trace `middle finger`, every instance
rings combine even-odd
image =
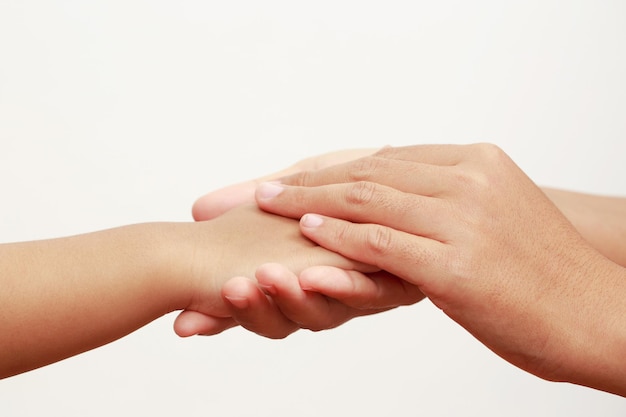
[[[386,158],[374,155],[323,169],[312,171],[307,171],[281,178],[280,182],[287,185],[304,186],[308,187],[341,183],[350,183],[363,181],[374,182],[407,192],[428,196],[438,196],[448,189],[448,185],[455,180],[455,168],[450,166],[439,166],[411,161]]]

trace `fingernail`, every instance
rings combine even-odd
[[[301,225],[308,228],[314,228],[320,226],[323,222],[323,218],[317,215],[313,214],[306,214],[302,217],[301,221]]]
[[[259,287],[267,294],[272,295],[276,295],[277,293],[276,288],[272,285],[266,285],[258,283]]]
[[[226,299],[234,306],[239,309],[246,309],[249,305],[248,301],[246,298],[225,296]]]
[[[281,193],[284,189],[284,187],[275,182],[264,182],[257,187],[256,194],[259,199],[267,200],[275,197]]]

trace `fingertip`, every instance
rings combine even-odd
[[[260,286],[251,279],[240,277],[236,277],[228,281],[222,288],[222,294],[226,305],[227,305],[234,320],[243,327],[262,336],[274,339],[281,339],[294,332],[298,327],[286,317],[283,314],[269,297],[265,295]]]
[[[217,195],[220,191],[216,191],[205,195],[197,199],[192,206],[192,216],[195,221],[205,221],[217,217],[227,211],[231,204],[219,198]]]
[[[257,269],[256,277],[260,288],[267,294],[272,296],[275,301],[298,298],[303,297],[302,289],[299,284],[298,280],[298,276],[287,267],[281,264],[275,263],[269,263],[263,265]]]
[[[194,330],[189,320],[184,317],[190,312],[182,311],[176,318],[173,325],[174,332],[180,337],[184,338],[192,336],[198,334]]]
[[[286,188],[282,185],[281,185],[279,181],[272,181],[268,182],[263,182],[259,184],[256,188],[255,193],[255,198],[257,202],[266,202],[270,201],[282,193]]]
[[[185,338],[201,334],[209,335],[216,334],[221,332],[235,325],[231,318],[214,317],[198,312],[185,310],[180,313],[175,320],[173,325],[175,333],[180,337]]]
[[[324,221],[323,217],[319,215],[315,214],[308,213],[301,217],[300,224],[304,229],[314,229],[322,225]]]
[[[331,283],[337,280],[342,280],[345,276],[345,271],[339,268],[328,266],[313,266],[302,271],[298,277],[299,283],[301,288],[306,291],[313,291],[322,292],[328,289],[327,287],[329,282]]]
[[[248,203],[254,203],[254,194],[256,187],[256,181],[247,181],[222,188],[204,195],[196,200],[192,207],[192,215],[195,221],[203,221],[212,219],[235,207]]]
[[[243,310],[248,308],[250,304],[248,299],[244,297],[224,296],[225,300],[233,307],[240,310]]]
[[[247,308],[248,304],[248,298],[253,295],[256,288],[256,286],[250,278],[242,277],[234,277],[224,283],[221,290],[222,297],[235,307],[240,309]]]
[[[256,281],[246,277],[233,277],[222,286],[221,294],[224,301],[229,307],[233,314],[233,309],[241,314],[242,312],[247,311],[262,309],[269,303],[265,294]]]
[[[282,273],[280,264],[262,264],[255,272],[255,277],[257,281],[259,287],[265,294],[273,296],[277,294],[277,290],[274,284],[276,280],[276,275]]]
[[[192,218],[196,221],[202,221],[206,219],[206,217],[204,213],[204,204],[203,199],[204,201],[205,196],[202,196],[195,201],[192,206]]]
[[[259,283],[266,283],[274,281],[281,278],[290,278],[295,276],[287,267],[279,263],[266,263],[258,267],[255,273],[256,278]]]

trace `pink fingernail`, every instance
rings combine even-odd
[[[271,199],[277,196],[283,191],[284,191],[284,187],[275,182],[265,182],[260,184],[257,188],[256,194],[258,199],[266,200]]]
[[[306,214],[302,217],[301,221],[301,225],[308,228],[314,228],[320,226],[323,222],[323,218],[320,216],[313,214]]]
[[[267,294],[271,295],[275,295],[277,294],[276,287],[275,289],[274,285],[266,285],[259,283],[259,287]]]
[[[246,298],[225,296],[226,299],[234,306],[238,309],[245,309],[249,306],[249,302]]]

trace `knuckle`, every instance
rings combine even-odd
[[[371,203],[374,199],[377,192],[377,188],[376,184],[369,182],[364,181],[360,181],[355,183],[350,184],[346,193],[346,201],[349,205],[353,205],[362,206]]]
[[[387,157],[391,155],[395,152],[395,148],[389,145],[383,147],[373,154],[373,156],[380,157]]]
[[[287,178],[287,180],[283,182],[289,185],[306,187],[309,186],[314,185],[314,171],[308,170],[304,170],[299,173]]]
[[[383,168],[383,160],[374,156],[370,156],[362,158],[355,161],[348,174],[348,182],[356,182],[370,180],[374,174],[382,168]]]
[[[377,226],[371,226],[366,230],[365,243],[368,251],[377,257],[381,257],[391,252],[393,247],[393,238],[391,230],[385,227]]]
[[[507,154],[498,146],[492,143],[480,143],[472,145],[474,152],[481,161],[489,163],[493,163],[500,162],[508,158]]]
[[[459,281],[472,280],[479,276],[480,260],[474,255],[472,251],[463,252],[458,250],[452,250],[446,258],[447,259],[446,266],[452,279]]]
[[[482,171],[468,170],[464,170],[456,173],[455,180],[460,189],[462,189],[468,192],[472,195],[481,195],[482,193],[491,189],[492,182],[490,176],[486,173]]]
[[[352,227],[349,223],[348,225],[341,226],[336,232],[334,241],[336,242],[337,246],[337,247],[341,247],[350,242],[352,238],[353,234],[352,231]]]
[[[455,167],[453,178],[459,189],[477,197],[483,196],[487,193],[492,193],[496,187],[501,186],[503,167],[510,163],[510,159],[506,153],[496,145],[488,143],[481,143],[477,144],[469,145],[472,163]]]

